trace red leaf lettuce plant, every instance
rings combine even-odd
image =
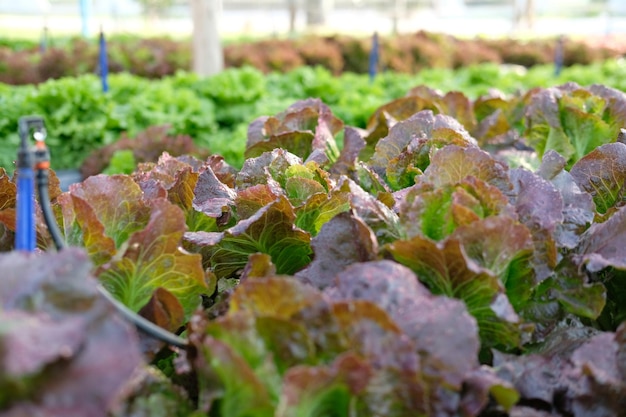
[[[626,146],[618,140],[619,129],[624,126],[626,96],[607,87],[567,85],[508,98],[493,94],[472,102],[460,93],[443,94],[424,87],[413,89],[406,97],[383,106],[371,117],[366,131],[344,126],[319,99],[298,102],[280,114],[250,123],[246,160],[241,170],[232,169],[216,154],[203,161],[164,154],[157,163],[141,164],[132,176],[95,176],[54,197],[53,203],[67,242],[84,250],[73,255],[91,258],[93,274],[122,302],[168,327],[183,320],[191,346],[176,359],[176,368],[197,384],[183,384],[187,396],[168,396],[172,408],[214,416],[474,416],[505,415],[612,416],[626,408],[626,327],[624,181]],[[9,248],[15,189],[5,174],[0,179],[3,248]],[[146,391],[136,388],[116,405],[117,415],[129,415]],[[16,354],[6,333],[0,333],[0,363]],[[512,165],[512,153],[529,163]],[[158,321],[162,306],[170,319]],[[41,231],[41,248],[46,248],[45,232]]]

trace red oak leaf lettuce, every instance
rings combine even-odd
[[[61,252],[37,254],[13,253],[0,255],[0,266],[4,272],[0,285],[0,395],[0,405],[5,415],[104,416],[116,405],[121,386],[127,382],[141,362],[137,334],[115,314],[113,307],[97,293],[96,282],[90,272],[92,267],[85,252],[78,249],[67,249]]]

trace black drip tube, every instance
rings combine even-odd
[[[188,345],[188,341],[158,326],[134,312],[113,297],[102,285],[98,285],[97,289],[116,309],[123,317],[149,336],[164,342],[169,345],[185,349]],[[63,250],[66,245],[63,237],[59,229],[50,205],[49,190],[49,176],[48,169],[37,169],[36,176],[36,187],[44,219],[57,250]]]

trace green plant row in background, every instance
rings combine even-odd
[[[495,90],[510,94],[539,86],[544,87],[571,81],[584,85],[599,83],[626,91],[626,81],[623,76],[626,64],[619,59],[591,65],[566,68],[559,77],[555,77],[551,65],[537,66],[529,70],[517,67],[484,64],[456,70],[442,69],[429,69],[414,75],[387,72],[379,75],[372,82],[367,76],[348,73],[336,78],[323,67],[302,67],[285,74],[277,73],[264,74],[252,68],[231,69],[209,79],[183,72],[158,80],[150,80],[127,74],[112,75],[109,80],[110,93],[103,93],[98,78],[92,75],[48,81],[37,86],[12,86],[0,84],[0,166],[11,171],[18,144],[17,122],[21,115],[35,114],[45,117],[49,135],[48,139],[55,169],[76,168],[94,151],[117,142],[124,133],[132,138],[151,126],[170,125],[169,134],[190,136],[195,146],[223,155],[233,166],[242,166],[248,123],[261,115],[275,114],[297,100],[312,97],[321,98],[348,126],[365,127],[370,116],[382,104],[403,96],[413,87],[424,85],[444,91],[458,90],[473,99]],[[155,141],[164,136],[164,131],[154,133]],[[191,149],[187,143],[186,152]]]
[[[516,64],[528,67],[553,62],[557,39],[524,40],[506,39],[460,39],[452,36],[421,31],[417,33],[380,39],[380,69],[411,73],[426,68],[455,68],[486,62]],[[226,67],[254,66],[264,72],[292,70],[300,66],[323,66],[335,74],[346,72],[367,73],[371,40],[367,38],[340,36],[317,37],[307,36],[291,39],[263,39],[252,42],[236,42],[227,44],[224,51]],[[11,84],[39,83],[51,78],[58,78],[96,72],[98,63],[98,42],[77,38],[53,40],[43,54],[38,44],[21,41],[0,40],[0,82]],[[165,38],[141,38],[124,36],[111,38],[108,43],[109,72],[129,72],[143,77],[158,78],[174,74],[179,70],[189,70],[191,66],[191,41]],[[615,41],[599,40],[595,42],[571,39],[564,43],[563,57],[565,66],[590,63],[621,56],[626,52],[626,46]]]

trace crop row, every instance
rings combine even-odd
[[[460,39],[452,36],[421,31],[415,34],[380,38],[380,70],[411,73],[427,68],[456,68],[485,62],[521,65],[526,67],[553,62],[557,45],[557,39],[527,40],[501,39]],[[264,72],[292,70],[302,65],[323,66],[336,75],[343,72],[368,73],[371,39],[345,36],[307,37],[291,39],[264,39],[252,42],[238,42],[227,44],[224,49],[226,67],[252,66]],[[0,41],[0,82],[15,84],[39,83],[48,79],[95,73],[98,65],[97,43],[81,39],[51,40],[45,52],[41,54],[39,44],[28,45],[20,41]],[[191,41],[165,38],[143,38],[125,37],[112,37],[108,42],[109,72],[129,72],[143,77],[156,78],[173,75],[180,70],[188,71],[191,67]],[[626,50],[625,44],[615,41],[591,42],[587,40],[567,39],[563,47],[563,62],[565,66],[590,63],[622,56]]]
[[[38,254],[13,252],[16,195],[15,181],[0,168],[0,251],[13,251],[0,254],[0,369],[0,408],[12,415],[147,415],[249,417],[383,416],[387,417],[618,416],[626,409],[626,213],[624,187],[626,176],[626,93],[598,84],[587,87],[569,83],[556,87],[533,90],[507,98],[492,94],[472,100],[459,92],[440,93],[423,85],[373,111],[366,129],[350,128],[319,99],[300,100],[279,112],[249,121],[241,169],[230,166],[217,154],[202,159],[162,154],[156,163],[141,164],[131,175],[94,175],[62,193],[53,177],[49,198],[67,248],[56,253],[37,210]],[[189,345],[182,352],[147,339],[118,318],[96,291],[96,281],[128,307],[174,333],[183,329]],[[45,339],[46,350],[32,342]]]
[[[193,151],[193,145],[223,155],[233,166],[241,166],[248,123],[260,115],[273,114],[299,99],[314,97],[322,99],[348,125],[365,128],[373,111],[386,102],[403,96],[413,87],[424,85],[444,91],[458,90],[474,99],[495,89],[510,95],[530,88],[572,81],[585,85],[600,83],[625,90],[624,62],[612,60],[589,66],[575,66],[566,69],[556,78],[552,66],[536,66],[530,70],[486,64],[456,70],[434,69],[421,71],[418,75],[382,73],[372,81],[366,76],[348,73],[336,78],[321,67],[302,67],[286,74],[272,73],[265,75],[252,68],[231,69],[207,79],[180,72],[174,76],[152,81],[127,74],[112,75],[109,80],[110,92],[104,94],[95,76],[51,80],[37,86],[10,86],[0,84],[0,166],[11,170],[18,144],[17,119],[25,114],[37,114],[45,117],[49,132],[49,143],[53,154],[55,168],[78,168],[91,153],[105,146],[109,147],[98,164],[84,167],[86,174],[98,173],[108,165],[111,154],[120,149],[130,149],[129,140],[117,142],[124,134],[132,139],[150,127],[168,125],[170,130],[152,130],[147,139],[149,146],[164,150]],[[163,145],[167,131],[176,137],[175,146]],[[136,154],[140,161],[147,158]]]

